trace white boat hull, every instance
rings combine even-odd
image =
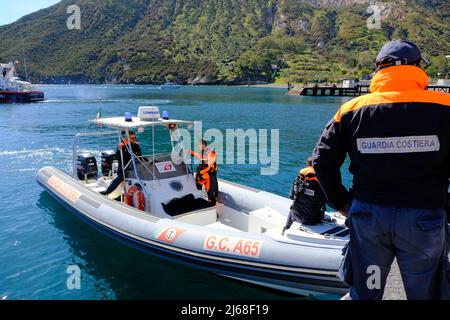
[[[267,227],[263,219],[253,221],[250,217],[258,217],[266,212],[280,220],[287,214],[291,200],[273,194],[224,181],[219,182],[220,192],[220,200],[212,215],[211,210],[199,211],[171,219],[161,218],[113,200],[108,199],[79,181],[52,167],[45,167],[38,171],[37,180],[53,197],[90,224],[103,232],[140,250],[154,254],[173,261],[228,277],[271,288],[299,294],[331,294],[344,295],[348,289],[339,279],[337,273],[342,260],[342,249],[348,240],[346,234],[340,237],[326,234],[326,230],[345,229],[334,223],[320,225],[315,229],[301,229],[289,231],[286,236],[281,236],[281,230],[274,228],[264,233],[247,230]]]

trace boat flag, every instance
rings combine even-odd
[[[100,108],[97,113],[96,116],[96,120],[98,120],[102,118],[102,109]],[[99,127],[103,126],[99,123],[97,123]]]

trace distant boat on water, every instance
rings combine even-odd
[[[166,83],[160,86],[159,88],[162,90],[171,90],[178,89],[182,86],[175,83],[170,82],[166,82]]]
[[[42,101],[44,100],[44,92],[39,90],[35,90],[30,82],[22,81],[15,75],[15,63],[11,62],[7,64],[0,64],[0,102],[5,103],[28,103]]]

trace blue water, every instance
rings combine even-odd
[[[102,130],[86,120],[94,118],[100,106],[105,117],[119,115],[127,111],[137,113],[139,105],[157,105],[163,110],[168,110],[173,118],[203,121],[203,128],[234,129],[280,129],[280,171],[274,176],[261,176],[258,165],[220,166],[220,177],[285,196],[296,173],[310,154],[323,128],[345,98],[315,98],[286,96],[284,90],[241,87],[188,87],[177,90],[160,90],[151,86],[45,86],[47,101],[35,104],[0,105],[0,194],[0,298],[13,299],[263,299],[283,299],[291,297],[246,285],[203,272],[180,266],[134,250],[99,233],[81,221],[51,198],[35,181],[36,172],[41,167],[51,165],[70,172],[71,166],[73,137],[77,132]],[[81,289],[67,290],[67,266],[77,264],[81,269]],[[93,143],[82,145],[88,150],[113,149],[115,142],[103,136]],[[344,171],[345,184],[349,185],[349,175]]]

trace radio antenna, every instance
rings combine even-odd
[[[25,56],[25,52],[23,43],[23,39],[21,39],[22,51],[23,58],[24,64],[24,68],[26,80],[27,82],[29,81],[28,78],[27,65]]]

